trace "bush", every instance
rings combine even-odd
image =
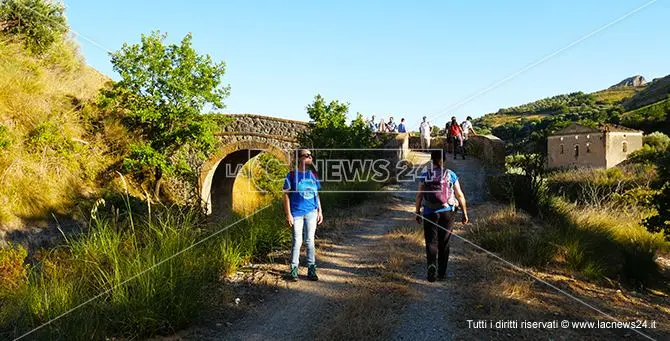
[[[534,224],[531,217],[512,208],[508,208],[499,210],[483,219],[478,219],[467,231],[468,237],[485,249],[501,253],[504,258],[528,266],[544,266],[551,261],[554,251],[554,247],[550,242],[550,238],[546,237],[546,231],[539,231],[534,228]]]
[[[659,185],[657,194],[654,197],[652,206],[656,213],[644,220],[644,224],[650,232],[662,232],[664,235],[666,240],[670,240],[670,150],[666,150],[665,154],[658,160],[659,168],[659,178],[663,180]]]
[[[58,2],[42,0],[3,0],[0,4],[0,26],[3,32],[24,37],[26,46],[35,53],[41,54],[51,47],[56,41],[60,40],[69,29],[64,13],[65,9],[64,5]]]
[[[300,134],[299,141],[303,146],[317,149],[339,149],[356,148],[361,149],[372,148],[378,148],[381,144],[377,139],[363,119],[359,112],[356,118],[347,126],[346,117],[349,108],[348,104],[341,103],[335,100],[327,104],[321,95],[316,95],[313,103],[307,106],[307,111],[311,120],[310,123],[310,129]],[[349,152],[348,155],[361,154]]]
[[[11,146],[12,142],[11,136],[9,130],[6,126],[0,124],[0,150],[5,150],[9,148]]]
[[[648,164],[632,164],[622,167],[616,167],[608,169],[587,169],[558,171],[549,175],[547,181],[547,187],[549,191],[563,197],[569,201],[584,205],[589,205],[598,207],[616,205],[620,203],[625,199],[630,200],[636,199],[632,195],[636,189],[648,189],[657,177],[655,168]],[[631,201],[625,206],[632,207],[628,204],[634,204],[640,208],[644,208],[645,201],[635,202]]]
[[[26,140],[27,147],[34,153],[38,153],[48,149],[60,155],[67,154],[73,147],[71,140],[64,136],[58,124],[52,121],[47,121],[39,124],[32,130],[29,133]]]
[[[643,143],[649,146],[655,150],[664,152],[670,145],[670,137],[669,137],[663,133],[659,132],[654,132],[644,136],[643,139]]]
[[[655,132],[643,137],[643,145],[642,149],[636,151],[631,154],[629,158],[634,162],[639,163],[656,163],[663,155],[670,145],[670,137],[660,132]]]

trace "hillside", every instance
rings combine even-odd
[[[620,104],[628,111],[634,110],[654,103],[668,99],[670,95],[670,75],[657,79],[656,79],[645,87],[646,88],[633,96],[625,100]]]
[[[74,201],[96,190],[96,177],[111,161],[106,155],[107,146],[91,134],[87,118],[92,112],[90,102],[108,79],[85,64],[75,44],[69,40],[59,41],[47,51],[39,56],[30,52],[20,42],[0,33],[0,227],[5,230],[20,226],[36,219],[56,215],[73,215]]]
[[[670,90],[670,75],[647,83],[641,75],[626,79],[606,89],[589,94],[581,92],[553,96],[511,108],[504,108],[476,119],[474,123],[483,133],[492,133],[506,141],[510,151],[525,151],[537,147],[537,143],[548,130],[561,128],[571,122],[579,122],[586,125],[594,125],[598,123],[610,123],[621,124],[650,133],[656,131],[669,132],[670,128],[670,106],[667,101]]]

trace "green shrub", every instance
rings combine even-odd
[[[12,141],[9,129],[5,126],[0,124],[0,150],[4,150],[8,149],[11,145]]]
[[[283,193],[282,188],[283,190],[284,179],[289,170],[288,166],[284,164],[278,159],[270,153],[260,153],[259,155],[249,160],[249,161],[241,170],[246,177],[252,180],[252,182],[256,188],[270,195],[274,198],[277,199],[281,197]]]
[[[56,41],[60,40],[69,29],[66,22],[64,5],[58,2],[42,0],[3,0],[0,4],[0,21],[3,32],[24,37],[26,46],[35,53],[43,53],[53,45]]]
[[[47,121],[39,124],[29,132],[25,143],[30,150],[35,153],[43,152],[45,150],[50,150],[61,155],[66,154],[73,149],[72,141],[62,134],[62,132],[57,123],[52,121]]]
[[[670,145],[670,137],[663,133],[659,132],[654,132],[644,136],[643,139],[643,144],[647,145],[657,151],[665,151]]]
[[[670,150],[666,150],[663,156],[660,157],[658,161],[659,169],[659,178],[662,181],[657,185],[658,192],[654,195],[652,207],[655,211],[653,215],[644,220],[644,224],[651,233],[660,232],[664,234],[666,240],[670,241]]]
[[[656,163],[663,155],[670,144],[670,137],[660,132],[656,132],[643,136],[643,148],[634,152],[628,157],[634,162],[639,163]]]

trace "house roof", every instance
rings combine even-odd
[[[597,128],[593,128],[576,123],[573,123],[568,126],[564,128],[554,132],[548,135],[566,135],[586,133],[628,132],[639,133],[643,133],[637,130],[622,126],[613,124],[600,124]]]
[[[614,124],[601,124],[598,129],[603,132],[637,132],[642,133],[642,131],[637,130],[623,126]]]

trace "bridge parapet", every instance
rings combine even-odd
[[[262,116],[251,114],[237,114],[233,115],[225,115],[234,118],[235,120],[223,127],[221,135],[249,135],[275,137],[282,139],[288,139],[295,140],[299,132],[306,131],[309,127],[307,122],[298,121],[279,118]]]
[[[494,135],[477,135],[469,138],[467,146],[467,153],[481,160],[483,164],[492,169],[498,171],[503,171],[505,168],[505,146],[503,141]],[[446,136],[431,137],[431,148],[440,148],[445,150],[451,152],[452,148],[447,142]],[[409,136],[409,149],[421,150],[420,136]]]

